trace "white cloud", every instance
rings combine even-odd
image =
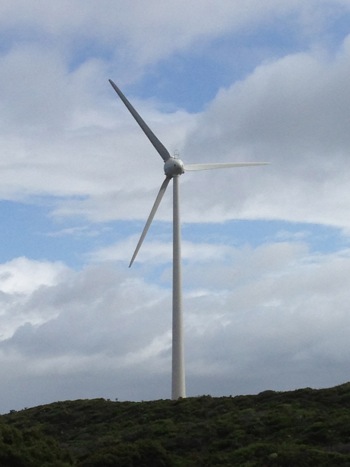
[[[221,90],[216,99],[198,121],[198,127],[190,137],[187,152],[194,154],[195,160],[210,160],[214,155],[220,154],[220,160],[233,159],[272,161],[272,165],[264,168],[240,169],[239,178],[230,172],[218,175],[206,174],[202,175],[202,188],[190,187],[200,196],[190,196],[187,190],[187,215],[193,218],[195,212],[203,213],[217,220],[224,218],[270,218],[321,223],[344,227],[348,227],[347,212],[350,206],[347,187],[349,175],[348,150],[350,145],[348,129],[348,110],[350,98],[347,82],[350,60],[347,40],[336,58],[327,57],[317,52],[312,52],[292,55],[258,67],[253,74],[243,81],[232,85],[229,89]],[[207,186],[211,187],[209,195],[204,196]],[[220,189],[224,184],[225,190]]]
[[[7,294],[26,294],[31,293],[42,286],[51,286],[57,282],[62,274],[68,270],[62,263],[54,263],[35,261],[23,258],[16,258],[6,263],[0,265],[0,291]]]
[[[1,313],[2,323],[0,337],[2,339],[9,338],[18,327],[25,323],[31,323],[35,325],[45,322],[48,318],[56,315],[57,311],[51,305],[41,298],[43,292],[61,281],[63,276],[68,274],[68,268],[59,262],[54,263],[30,260],[22,257],[23,258],[16,258],[6,263],[0,264],[0,293]]]
[[[220,91],[216,98],[201,115],[190,115],[185,112],[164,113],[157,109],[157,103],[133,102],[171,151],[180,148],[181,157],[189,163],[201,160],[258,159],[270,160],[274,165],[267,168],[242,169],[212,174],[193,174],[184,176],[184,220],[189,221],[219,221],[231,218],[267,218],[317,222],[347,227],[348,200],[346,187],[348,176],[347,154],[349,145],[347,126],[349,57],[348,40],[334,59],[319,49],[289,55],[260,65],[244,80]],[[1,103],[3,127],[1,138],[2,150],[1,193],[3,197],[16,199],[39,194],[46,194],[63,197],[56,210],[57,215],[84,215],[95,221],[115,219],[146,218],[163,176],[160,159],[108,85],[106,71],[108,67],[104,59],[89,59],[72,70],[68,59],[57,46],[19,43],[0,58]],[[270,8],[276,8],[275,15],[300,6],[298,2],[292,2],[282,8],[271,2],[263,7],[251,2],[244,7],[223,1],[223,9],[217,8],[218,22],[232,25],[242,17],[252,22],[252,14],[264,18]],[[90,2],[79,19],[75,18],[74,8],[69,20],[62,13],[62,28],[73,28],[69,21],[87,21],[97,8]],[[154,19],[151,14],[142,20],[152,25],[165,17],[177,24],[179,13],[171,14],[174,3],[170,10],[160,9]],[[28,21],[41,21],[47,13],[47,5],[39,3],[35,15],[28,11]],[[203,18],[212,18],[205,11],[213,5],[209,2],[203,5]],[[160,219],[169,219],[169,208],[158,213]],[[187,29],[194,38],[200,33],[193,25]],[[209,21],[207,27],[209,36],[211,27],[219,34],[219,28]],[[198,8],[196,2],[189,2],[188,8]],[[140,8],[135,5],[135,22]],[[100,21],[110,21],[104,14]],[[96,27],[100,24],[97,14]]]

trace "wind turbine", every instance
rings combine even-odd
[[[178,158],[171,156],[169,152],[148,126],[118,87],[111,79],[109,81],[111,85],[164,161],[164,168],[165,178],[161,186],[144,228],[129,265],[130,268],[138,253],[169,183],[173,179],[173,285],[172,308],[172,399],[186,398],[185,383],[184,346],[182,300],[181,252],[181,236],[179,206],[179,176],[186,171],[193,171],[224,168],[265,165],[269,163],[263,162],[205,163],[201,164],[185,164]]]

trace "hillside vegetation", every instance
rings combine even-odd
[[[290,467],[319,466],[350,466],[350,383],[328,389],[314,390],[308,388],[287,392],[266,391],[254,396],[245,396],[213,398],[209,396],[181,399],[177,401],[163,400],[148,402],[115,402],[103,399],[57,402],[0,416],[0,466],[37,467],[61,466],[97,467],[114,466],[122,467],[199,466],[286,466]]]

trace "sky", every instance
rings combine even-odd
[[[175,0],[162,1],[118,0],[2,0],[0,4],[0,401],[0,413],[67,399],[102,398],[139,401],[170,398],[171,383],[171,317],[172,193],[169,187],[132,269],[127,267],[164,176],[163,162],[108,83],[108,78],[116,82],[172,155],[178,154],[185,163],[268,161],[268,166],[185,173],[180,180],[187,395],[232,396],[270,390],[282,391],[305,387],[329,387],[349,381],[350,278],[350,0]]]

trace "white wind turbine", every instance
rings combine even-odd
[[[186,398],[185,385],[184,344],[183,329],[182,296],[181,257],[181,236],[179,206],[179,176],[186,171],[192,171],[236,167],[266,165],[268,162],[214,163],[192,164],[185,164],[178,158],[172,157],[166,148],[155,135],[128,100],[112,80],[109,81],[111,85],[164,161],[165,180],[163,181],[129,265],[130,268],[134,261],[146,235],[165,192],[170,180],[173,180],[173,286],[172,309],[172,399]]]

